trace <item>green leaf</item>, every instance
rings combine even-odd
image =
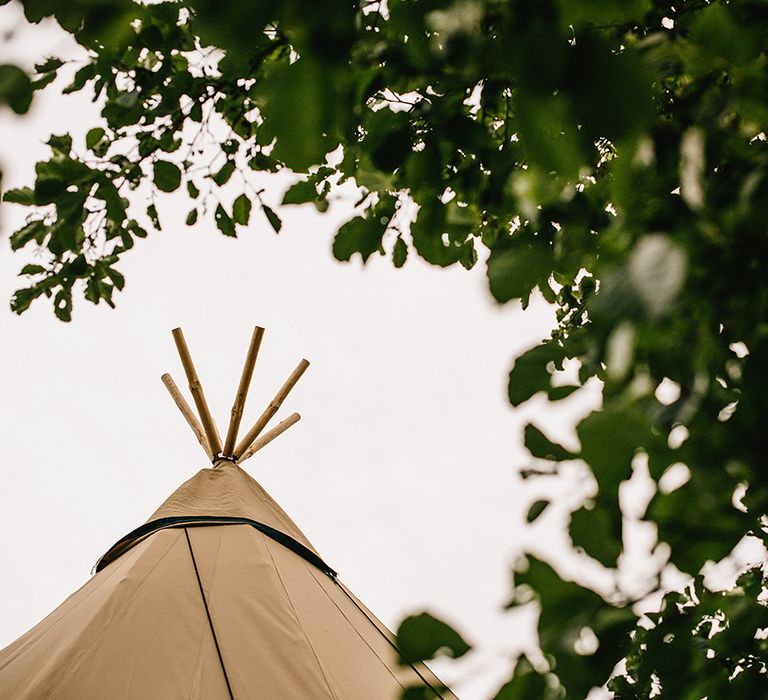
[[[20,276],[33,275],[41,274],[46,272],[46,270],[43,266],[35,264],[25,264],[19,274]]]
[[[87,279],[84,295],[86,299],[92,303],[97,304],[101,301],[101,288],[98,279],[94,276],[92,276]]]
[[[228,182],[235,170],[235,163],[232,161],[227,161],[220,169],[219,171],[212,176],[212,178],[217,185],[222,186]]]
[[[176,164],[166,161],[159,160],[154,163],[153,169],[154,171],[154,183],[159,190],[166,192],[173,192],[180,186],[181,180],[181,171]]]
[[[192,180],[187,180],[187,189],[188,193],[191,198],[195,199],[199,196],[200,192]]]
[[[561,28],[567,31],[572,27],[578,30],[585,26],[612,26],[642,20],[647,12],[651,11],[652,5],[651,0],[557,0],[560,11]]]
[[[51,72],[45,74],[31,82],[31,86],[34,91],[42,90],[44,88],[55,80],[57,76],[55,72]]]
[[[230,139],[220,143],[221,150],[226,154],[230,156],[238,152],[239,146],[239,142],[235,139]]]
[[[322,163],[334,145],[327,135],[333,128],[337,129],[341,124],[333,124],[337,113],[334,102],[334,93],[321,64],[312,53],[302,53],[301,57],[292,64],[285,62],[275,65],[260,83],[259,108],[264,122],[259,128],[267,143],[271,137],[277,139],[271,155],[297,172],[304,172],[312,165]]]
[[[138,238],[147,238],[147,231],[134,220],[129,220],[126,224],[126,229],[132,234]],[[160,225],[156,210],[153,205],[147,209],[148,216],[152,217],[153,223],[158,229]]]
[[[28,206],[31,206],[35,204],[34,191],[29,187],[23,187],[21,188],[7,190],[3,195],[3,201],[9,203],[17,203]]]
[[[426,612],[416,615],[407,617],[399,626],[396,636],[396,642],[400,657],[400,664],[415,663],[431,659],[438,655],[445,655],[455,658],[461,657],[470,650],[470,646],[455,629]]]
[[[560,445],[551,441],[534,425],[529,423],[525,426],[524,433],[524,439],[526,448],[530,451],[533,456],[542,459],[561,461],[574,458],[574,455]]]
[[[493,698],[493,700],[549,700],[556,698],[555,691],[548,686],[547,679],[536,671],[524,655],[518,658],[512,679],[503,686]]]
[[[78,91],[83,88],[86,83],[91,79],[96,76],[96,65],[94,62],[90,62],[81,68],[76,72],[72,82],[66,87],[62,91],[63,94],[69,94]]]
[[[529,89],[521,88],[514,93],[518,131],[519,129],[521,143],[527,155],[527,159],[535,168],[547,173],[553,171],[567,179],[575,178],[581,165],[585,160],[578,128],[579,124],[569,100],[562,94],[548,94]]]
[[[92,184],[95,173],[84,163],[59,155],[47,161],[39,162],[35,165],[36,179],[34,188],[36,204],[58,203],[58,199],[75,196],[74,187],[84,183]],[[82,202],[78,206],[82,211]],[[82,214],[81,210],[78,215]]]
[[[571,514],[570,533],[574,545],[581,548],[590,556],[597,560],[606,567],[615,567],[622,551],[621,518],[618,506],[598,500],[592,509],[582,508]]]
[[[282,227],[282,221],[280,218],[269,206],[262,204],[262,209],[269,222],[275,233],[279,233]]]
[[[487,273],[491,292],[497,302],[504,303],[514,299],[526,299],[536,286],[544,284],[553,266],[552,253],[538,245],[520,244],[513,248],[501,250],[496,249],[492,250],[487,266]]]
[[[248,225],[252,207],[251,199],[244,193],[236,198],[233,203],[233,212],[232,217],[235,223],[241,225]]]
[[[72,295],[71,290],[62,288],[57,293],[54,298],[54,312],[57,318],[62,321],[67,322],[71,322],[72,304]]]
[[[553,402],[565,399],[582,387],[575,385],[562,385],[560,386],[550,388],[548,392],[548,399]]]
[[[536,500],[530,507],[527,514],[526,519],[527,523],[531,523],[537,519],[546,509],[550,504],[550,500]]]
[[[363,144],[370,155],[371,161],[378,169],[384,172],[389,172],[401,167],[412,149],[411,122],[408,112],[396,112],[386,107],[373,112],[368,112],[365,124],[366,133]]]
[[[226,211],[221,204],[218,204],[214,214],[215,221],[218,228],[225,236],[234,237],[236,236],[235,224],[230,216]]]
[[[10,236],[11,247],[13,251],[19,250],[33,240],[39,244],[41,244],[44,238],[48,234],[49,229],[45,224],[43,220],[34,220],[19,229]]]
[[[125,279],[123,275],[118,271],[111,267],[107,267],[105,271],[107,276],[113,284],[116,289],[121,290],[125,287]]]
[[[99,184],[95,194],[105,202],[107,219],[115,224],[122,224],[126,216],[126,203],[121,196],[117,188],[112,180],[106,179]]]
[[[416,250],[424,259],[432,264],[444,267],[454,264],[461,259],[464,251],[465,242],[471,231],[471,227],[465,223],[461,224],[449,224],[446,220],[446,208],[439,199],[430,197],[428,201],[421,206],[416,221],[411,224],[411,233],[413,245]]]
[[[509,376],[508,393],[510,403],[514,406],[518,406],[538,392],[549,390],[551,370],[561,362],[565,355],[564,349],[553,340],[533,348],[517,358]]]
[[[529,600],[529,592],[534,591],[541,603],[541,612],[539,620],[539,633],[542,650],[546,653],[556,648],[563,642],[562,634],[570,628],[579,628],[583,625],[588,624],[594,612],[604,605],[603,601],[598,594],[573,582],[563,580],[551,566],[533,556],[528,556],[515,570],[512,606],[523,604]]]
[[[106,132],[102,127],[96,127],[89,130],[86,135],[86,147],[92,150],[99,144],[104,137]]]
[[[7,64],[0,65],[0,105],[6,105],[17,114],[23,114],[27,112],[32,100],[33,88],[30,80],[26,73],[16,66]]]
[[[42,295],[44,292],[43,288],[39,286],[21,289],[15,291],[10,303],[11,309],[14,313],[21,314],[28,309],[32,301]]]
[[[648,421],[637,408],[630,407],[622,409],[609,408],[591,413],[578,424],[577,432],[581,445],[580,457],[585,460],[593,471],[601,493],[608,498],[616,497],[620,483],[631,476],[631,463],[638,448],[646,446],[651,438],[651,431]]]
[[[161,226],[158,213],[155,204],[150,204],[146,210],[148,216],[152,224],[156,230],[160,230]],[[135,228],[131,230],[134,235],[138,235],[137,231],[140,229]]]
[[[400,268],[405,264],[408,253],[408,247],[402,237],[398,236],[392,253],[393,263],[396,268]]]
[[[344,261],[349,261],[355,253],[359,254],[365,264],[372,254],[381,250],[382,239],[386,225],[376,214],[377,206],[363,216],[355,217],[340,227],[333,242],[333,253],[337,260]]]
[[[571,105],[581,133],[594,139],[604,137],[616,142],[646,128],[654,116],[652,83],[653,77],[636,51],[628,50],[617,52],[612,42],[605,41],[594,33],[586,33],[579,37],[570,57],[566,82],[572,96]],[[624,2],[609,2],[615,7]]]
[[[314,202],[317,198],[317,192],[314,183],[309,181],[299,181],[288,188],[283,196],[282,205],[297,204],[301,204],[310,202]]]
[[[188,213],[185,222],[187,226],[193,226],[197,222],[198,218],[198,212],[196,208],[192,208]]]
[[[252,156],[248,162],[248,166],[255,171],[260,171],[275,172],[279,170],[281,166],[279,162],[275,159],[260,152],[257,152]]]
[[[48,73],[56,70],[64,64],[63,61],[55,57],[48,57],[42,62],[35,65],[34,68],[35,72],[39,74],[44,73]]]

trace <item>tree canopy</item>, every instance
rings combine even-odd
[[[101,117],[80,144],[64,133],[50,137],[50,158],[37,164],[34,183],[4,193],[4,201],[30,207],[28,221],[9,238],[14,250],[37,245],[48,257],[21,270],[28,282],[10,302],[22,314],[37,297],[51,297],[57,318],[71,320],[74,293],[111,305],[126,281],[117,268],[122,256],[160,225],[155,202],[160,194],[185,189],[190,201],[188,225],[209,216],[223,236],[237,236],[260,212],[279,234],[280,211],[269,207],[246,179],[231,202],[218,189],[245,172],[288,169],[303,176],[284,195],[283,206],[311,203],[322,213],[336,187],[350,181],[359,188],[358,214],[337,231],[332,250],[339,261],[385,255],[399,268],[414,254],[437,266],[485,264],[490,291],[499,303],[527,302],[537,292],[557,308],[558,325],[552,336],[516,359],[509,377],[509,400],[514,407],[543,392],[551,402],[561,401],[595,378],[602,385],[603,405],[577,425],[580,447],[575,453],[551,441],[540,427],[527,425],[524,438],[533,460],[524,477],[556,480],[562,469],[580,463],[593,493],[570,516],[573,548],[604,566],[614,584],[605,592],[562,578],[551,564],[531,555],[516,569],[510,607],[538,601],[541,660],[522,658],[495,699],[581,697],[607,682],[617,698],[761,697],[767,691],[765,579],[759,566],[744,573],[730,591],[712,591],[701,574],[707,564],[725,559],[746,535],[764,539],[768,494],[761,421],[768,411],[768,288],[765,283],[768,209],[768,139],[767,4],[762,0],[505,0],[391,0],[261,3],[191,0],[143,5],[123,0],[23,0],[29,22],[52,15],[88,52],[65,92],[86,91],[102,104]],[[623,576],[628,531],[638,523],[622,509],[621,488],[633,477],[651,479],[654,492],[640,518],[658,533],[643,581]],[[456,632],[427,614],[404,621],[399,640],[409,658],[464,654],[468,646]],[[0,102],[21,114],[64,65],[58,57],[47,57],[28,76],[14,66],[0,66]],[[662,575],[672,567],[691,576],[689,588],[666,594],[658,613],[643,614],[647,601],[666,591]],[[543,499],[531,504],[528,520],[534,528],[550,504]],[[578,377],[564,384],[564,368],[575,366]]]

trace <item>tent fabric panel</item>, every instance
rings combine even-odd
[[[339,700],[330,691],[313,649],[295,616],[280,583],[265,544],[269,539],[262,533],[247,525],[223,525],[210,527],[190,528],[188,532],[214,627],[235,700],[250,698],[279,698],[283,700]]]
[[[395,635],[338,579],[333,580],[334,587],[327,586],[324,578],[317,576],[312,572],[314,578],[329,594],[333,591],[341,591],[346,599],[350,601],[362,616],[371,625],[376,628],[380,635],[394,648],[395,644]],[[408,685],[423,681],[433,688],[439,691],[440,697],[444,700],[459,700],[455,695],[432,671],[425,663],[411,664],[403,670],[404,675],[402,677]],[[362,619],[358,617],[358,621],[362,624]]]
[[[162,504],[148,520],[148,522],[168,517],[204,515],[209,516],[241,517],[257,521],[274,528],[293,538],[316,553],[313,547],[295,523],[258,483],[236,464],[224,463],[215,469],[205,468],[183,484]]]
[[[321,652],[321,661],[329,669],[342,697],[351,697],[364,699],[399,698],[403,688],[427,685],[438,691],[445,700],[457,700],[450,691],[441,691],[443,685],[426,666],[400,666],[392,633],[379,621],[336,579],[329,578],[274,543],[268,542],[277,569],[281,572],[304,625],[312,634]]]
[[[320,662],[328,677],[336,697],[364,700],[399,700],[405,684],[400,681],[401,674],[392,647],[370,626],[357,628],[351,606],[337,605],[317,582],[307,563],[270,540],[266,545],[302,626],[312,640]],[[321,575],[331,586],[335,585],[332,579]]]
[[[95,576],[54,612],[0,655],[0,697],[18,700],[80,700],[86,698],[108,698],[112,700],[167,700],[174,697],[195,700],[228,700],[228,694],[206,618],[188,549],[181,530],[168,530],[156,534]]]

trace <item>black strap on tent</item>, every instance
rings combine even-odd
[[[322,571],[332,579],[337,578],[337,572],[328,565],[314,552],[304,545],[288,535],[270,526],[251,519],[238,517],[206,516],[175,516],[163,518],[148,522],[123,537],[104,554],[96,564],[95,571],[99,572],[108,564],[115,560],[139,541],[156,531],[166,528],[237,524],[245,524],[250,525],[275,541],[286,547]]]
[[[184,528],[185,535],[193,565],[200,592],[206,615],[212,635],[214,643],[226,684],[230,700],[234,700],[234,697],[216,634],[200,576],[194,553],[187,529],[188,528]]]

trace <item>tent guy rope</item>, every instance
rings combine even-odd
[[[280,407],[309,365],[307,359],[302,359],[253,426],[238,444],[237,437],[256,361],[265,329],[256,325],[253,332],[232,409],[225,441],[223,447],[217,426],[212,416],[181,328],[174,329],[172,333],[198,414],[199,420],[170,375],[166,373],[161,378],[169,393],[211,461],[216,465],[218,460],[223,459],[238,462],[244,462],[300,420],[300,415],[295,412],[262,435],[263,430]]]

